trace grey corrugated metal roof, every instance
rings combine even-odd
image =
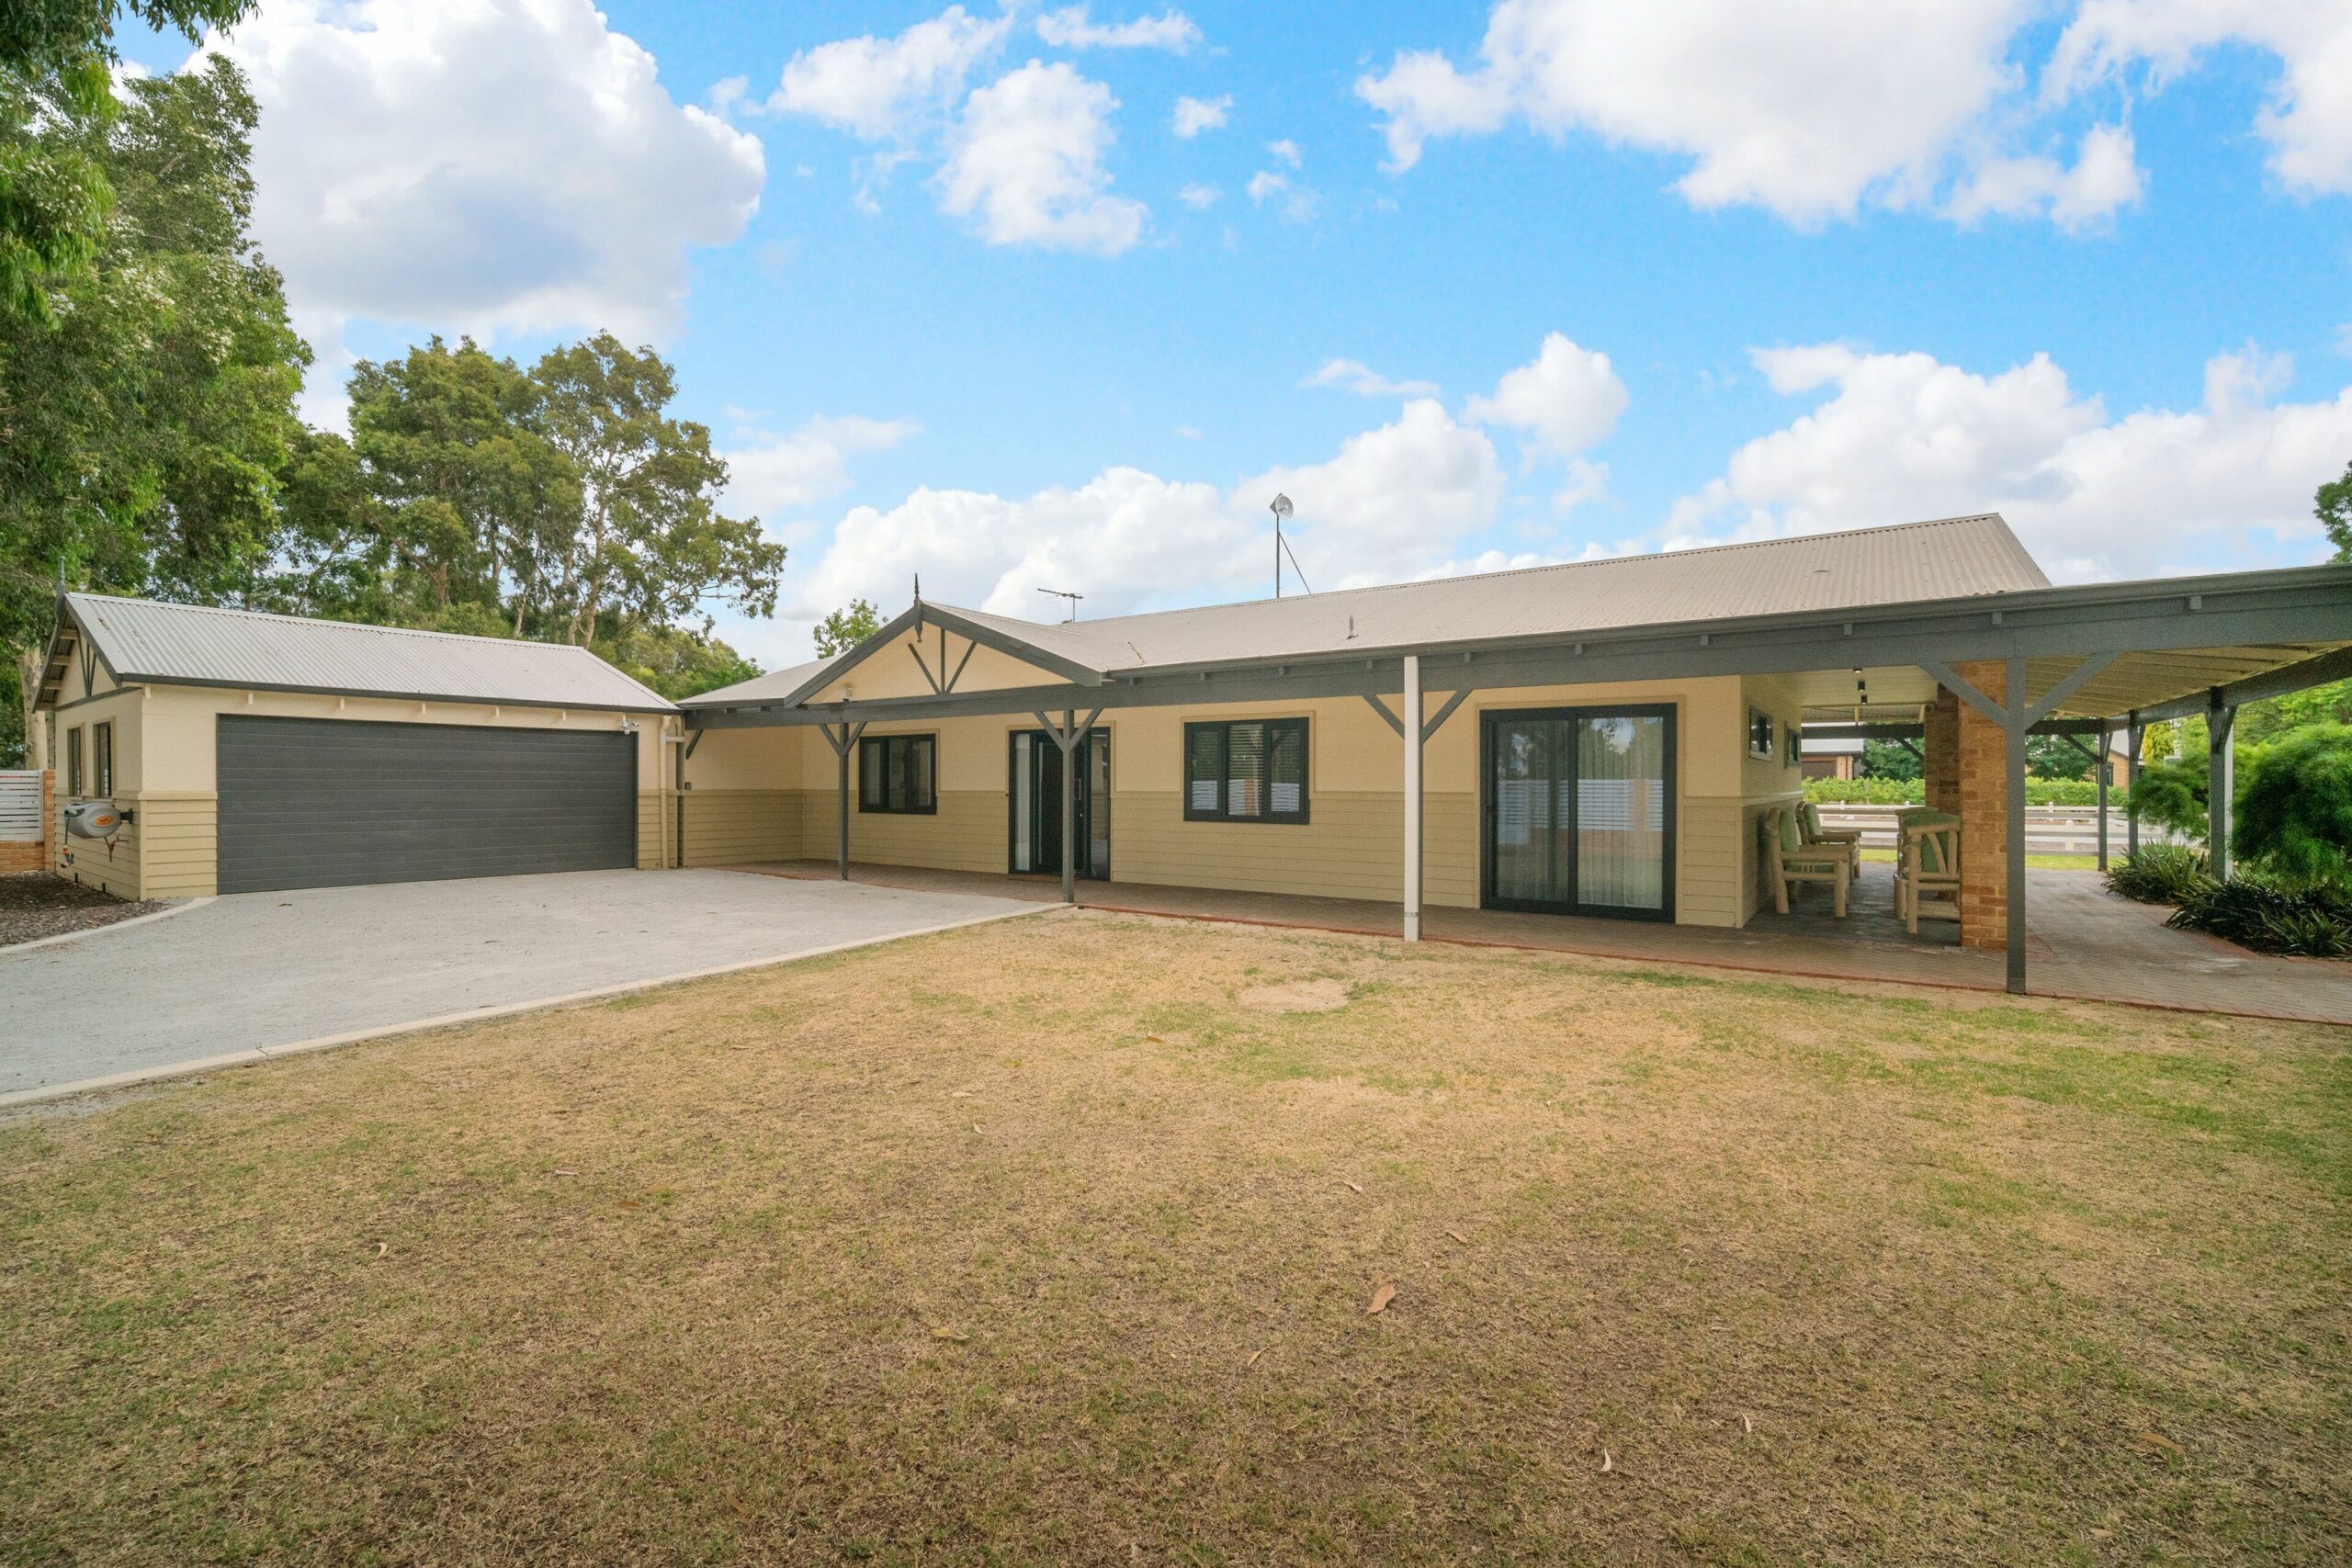
[[[1251,660],[1271,660],[1498,638],[1559,637],[1624,627],[1926,601],[2049,587],[2048,580],[2000,516],[1986,514],[1440,579],[1330,592],[1050,625],[934,604],[1001,636],[1106,674]],[[820,663],[788,683],[778,675],[702,695],[696,704],[786,699],[824,667]]]
[[[1046,649],[1108,671],[1482,639],[1556,635],[1754,615],[1877,605],[2048,587],[2048,580],[1997,513],[1431,580],[1358,590],[1046,626],[976,615]]]
[[[786,698],[830,663],[831,660],[819,660],[776,671],[768,671],[748,681],[681,700],[680,707],[705,705],[722,700],[737,702],[771,702]]]
[[[122,681],[287,690],[546,706],[667,711],[673,705],[583,648],[311,619],[244,611],[79,593],[65,595],[67,610]]]

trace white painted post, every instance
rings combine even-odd
[[[1422,699],[1421,674],[1418,656],[1408,655],[1404,658],[1403,713],[1405,820],[1403,902],[1405,940],[1417,942],[1421,937],[1422,818]]]

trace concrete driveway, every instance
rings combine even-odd
[[[969,894],[922,891],[705,870],[567,874],[229,896],[153,920],[0,956],[0,995],[8,1000],[0,1032],[0,1097],[418,1022],[766,961],[1035,910],[1036,904]]]

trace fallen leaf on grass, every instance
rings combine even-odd
[[[1363,1190],[1357,1182],[1344,1179],[1340,1179],[1342,1185],[1346,1186],[1354,1192],[1361,1193]]]
[[[1609,1450],[1604,1450],[1603,1463],[1600,1469],[1603,1473],[1610,1472],[1613,1470],[1613,1457]]]
[[[1254,1366],[1263,1354],[1263,1348],[1252,1351],[1245,1362],[1245,1366]]]
[[[1754,1429],[1751,1419],[1744,1413],[1740,1417],[1743,1432],[1751,1435]]]
[[[380,1241],[377,1244],[376,1256],[380,1258],[386,1255],[388,1251],[388,1244]]]
[[[638,1210],[641,1208],[641,1201],[635,1200],[624,1200],[619,1201],[618,1207],[627,1210]]]
[[[1366,1316],[1381,1314],[1394,1299],[1396,1293],[1394,1284],[1382,1284],[1374,1292],[1365,1311]]]
[[[1465,1247],[1471,1245],[1469,1238],[1458,1230],[1448,1229],[1444,1234],[1457,1243]]]
[[[558,1169],[549,1172],[550,1176],[560,1177],[575,1177],[578,1173],[572,1170]]]
[[[2154,1430],[2143,1429],[2133,1434],[2133,1443],[2148,1452],[2166,1451],[2177,1455],[2186,1453],[2181,1446]]]
[[[932,1338],[961,1343],[968,1341],[968,1335],[948,1325],[933,1325],[930,1329]]]

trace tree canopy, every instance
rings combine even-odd
[[[84,141],[42,133],[60,121],[103,126],[114,118],[115,20],[125,10],[153,28],[177,30],[194,42],[208,26],[229,26],[251,10],[254,0],[11,0],[0,9],[0,315],[44,323],[56,320],[57,292],[85,279],[96,265],[116,191],[104,158]]]
[[[861,597],[854,599],[850,604],[829,614],[814,627],[814,642],[820,659],[830,659],[854,647],[879,630],[883,623],[880,614],[869,601]]]
[[[0,13],[0,647],[28,686],[60,587],[586,645],[666,695],[686,695],[759,672],[711,633],[713,607],[772,615],[786,548],[719,506],[728,471],[705,426],[674,415],[675,376],[660,355],[603,333],[551,350],[528,369],[466,341],[430,340],[396,359],[359,364],[350,379],[350,436],[304,428],[295,409],[310,352],[290,326],[282,283],[252,242],[250,144],[259,112],[236,67],[216,57],[165,78],[113,80],[107,38],[117,8],[85,0],[39,0]],[[143,21],[190,30],[243,15],[243,0],[155,0],[128,8]],[[28,712],[0,704],[0,765],[22,756]],[[60,229],[57,181],[76,181],[87,210]],[[96,62],[96,96],[67,77]]]

